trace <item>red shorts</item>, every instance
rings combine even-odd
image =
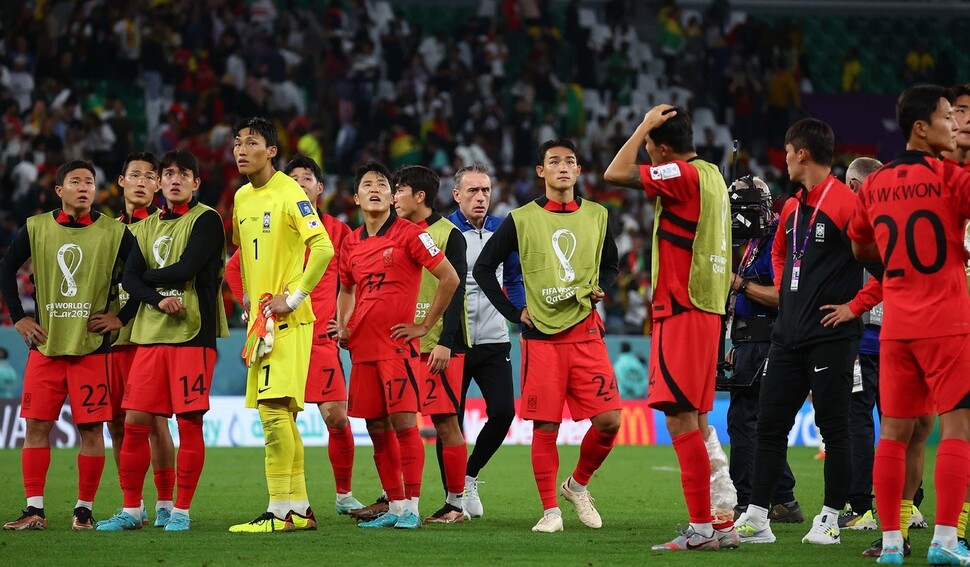
[[[137,350],[137,345],[125,345],[123,346],[113,347],[108,356],[109,364],[109,379],[110,399],[113,416],[125,416],[125,411],[122,405],[127,381]]]
[[[676,413],[695,410],[701,413],[712,411],[715,392],[715,382],[719,348],[718,341],[723,339],[722,316],[695,309],[671,316],[657,319],[653,322],[649,367],[648,405],[655,409]]]
[[[312,345],[311,350],[309,369],[305,393],[305,402],[317,404],[331,402],[347,402],[347,391],[345,374],[342,367],[339,350],[336,342],[331,341]]]
[[[935,413],[944,414],[960,407],[967,408],[970,395],[970,334],[965,334],[914,340],[881,340],[880,345],[880,364],[879,391],[882,413],[889,417],[904,419]]]
[[[404,412],[416,413],[419,407],[418,400],[419,395],[415,371],[416,366],[421,363],[418,357],[354,363],[351,371],[348,402],[348,416],[368,419],[381,419],[392,413]]]
[[[521,396],[520,414],[523,419],[557,423],[561,423],[564,404],[568,404],[571,418],[576,421],[592,417],[608,411],[621,410],[621,401],[605,342],[598,334],[596,339],[580,342],[559,342],[554,340],[522,339]]]
[[[436,415],[457,415],[460,407],[460,398],[464,367],[464,353],[452,354],[447,368],[443,372],[431,373],[428,367],[429,354],[422,354],[420,360],[420,368],[418,372],[421,377],[419,384],[419,391],[421,403],[420,413],[427,416]]]
[[[123,402],[123,408],[169,417],[190,412],[209,410],[209,395],[216,358],[216,349],[195,346],[151,345],[139,346],[128,379]]]
[[[73,420],[77,425],[110,421],[112,417],[110,397],[108,359],[107,354],[92,354],[81,356],[64,356],[48,357],[36,350],[30,350],[25,370],[21,410],[20,414],[22,418],[49,421],[57,421],[66,398],[70,400]]]

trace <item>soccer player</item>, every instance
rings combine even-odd
[[[484,512],[478,489],[478,475],[502,444],[515,417],[514,390],[510,357],[511,345],[508,326],[504,318],[487,299],[474,279],[473,269],[484,246],[498,228],[502,220],[489,213],[492,184],[488,168],[484,164],[476,163],[457,170],[454,175],[455,185],[453,194],[459,208],[447,217],[462,233],[466,242],[466,263],[465,288],[469,341],[465,356],[459,420],[463,420],[467,393],[473,379],[478,386],[486,405],[487,420],[479,433],[466,465],[465,490],[462,504],[465,511],[473,518],[482,516]],[[525,294],[518,254],[511,254],[499,268],[497,275],[503,282],[503,288],[513,305],[521,310],[525,305]]]
[[[351,487],[354,453],[354,438],[347,415],[347,396],[346,381],[337,345],[329,329],[335,322],[338,281],[336,254],[320,281],[309,295],[315,316],[310,364],[304,402],[317,404],[329,432],[328,455],[333,469],[336,491],[335,507],[338,514],[347,514],[352,510],[360,509],[364,506],[353,497]],[[323,191],[323,174],[316,162],[304,155],[296,154],[286,166],[283,171],[297,182],[317,209],[318,215],[336,251],[350,231],[346,224],[319,209],[319,201]],[[229,260],[226,267],[227,281],[238,301],[245,302],[242,283],[238,250]]]
[[[442,318],[420,340],[421,363],[418,367],[420,414],[431,417],[441,449],[438,456],[446,495],[445,505],[426,519],[425,523],[460,523],[465,517],[462,500],[465,484],[467,446],[459,424],[458,413],[461,407],[459,394],[463,378],[464,350],[467,343],[467,319],[464,281],[459,277],[459,283]],[[406,166],[395,173],[392,180],[393,203],[399,217],[412,222],[431,236],[434,245],[442,251],[456,273],[466,274],[465,240],[453,223],[436,212],[434,208],[438,194],[439,176],[431,169],[421,166]],[[423,323],[438,286],[438,280],[428,270],[422,270],[420,287],[415,310],[414,323]]]
[[[133,302],[117,315],[107,311],[118,283],[117,274],[136,242],[125,226],[91,209],[96,197],[95,166],[86,160],[74,160],[60,166],[55,173],[55,192],[61,200],[60,209],[29,217],[0,263],[0,289],[16,329],[30,349],[24,380],[21,416],[26,419],[26,432],[21,460],[27,506],[20,517],[3,525],[5,530],[44,530],[47,526],[44,505],[44,489],[50,461],[50,432],[66,398],[70,400],[73,418],[80,434],[81,445],[78,457],[78,498],[71,523],[74,530],[93,529],[92,507],[104,467],[103,423],[112,420],[107,356],[110,349],[110,333],[118,330],[129,320],[138,304]],[[38,319],[25,315],[18,292],[16,271],[32,258]]]
[[[123,191],[125,211],[119,219],[138,240],[146,225],[139,222],[155,214],[158,210],[153,204],[154,197],[158,190],[158,165],[154,154],[144,152],[128,154],[117,182]],[[137,347],[130,341],[132,324],[130,320],[118,333],[109,353],[109,382],[113,416],[108,428],[112,438],[114,458],[119,475],[121,470],[120,462],[124,436],[125,411],[122,405],[125,388]],[[174,505],[173,498],[176,479],[174,446],[166,417],[156,416],[149,436],[153,474],[157,495],[155,527],[165,527]],[[122,308],[127,304],[129,293],[119,286],[119,301]],[[141,517],[143,524],[147,524],[147,514]]]
[[[604,327],[594,307],[614,282],[618,272],[618,253],[607,220],[607,210],[599,204],[578,197],[574,188],[581,170],[573,142],[564,138],[546,141],[539,147],[536,175],[544,180],[545,195],[511,212],[484,247],[473,270],[474,278],[491,303],[508,321],[524,324],[521,382],[522,417],[533,421],[532,462],[535,480],[544,512],[532,531],[550,533],[564,530],[556,491],[559,457],[556,441],[566,403],[574,420],[590,419],[592,424],[582,442],[578,464],[571,475],[559,486],[559,494],[572,503],[583,525],[595,529],[602,528],[602,519],[587,488],[591,478],[609,455],[619,430],[621,401],[603,337]],[[517,308],[503,292],[497,276],[498,267],[515,251],[520,254],[527,306]]]
[[[144,512],[142,496],[144,481],[151,459],[149,435],[160,417],[177,416],[180,442],[176,463],[177,496],[164,531],[185,531],[191,529],[190,507],[204,464],[203,416],[209,408],[209,394],[216,357],[216,338],[229,335],[221,299],[225,252],[225,235],[221,216],[213,209],[193,199],[201,181],[198,160],[189,150],[179,149],[166,153],[160,161],[160,185],[166,204],[163,210],[143,221],[138,246],[125,265],[124,288],[142,304],[132,326],[131,342],[138,345],[127,381],[123,403],[125,410],[125,441],[121,450],[120,474],[124,498],[123,509],[110,519],[98,524],[97,531],[121,531],[141,529]]]
[[[936,463],[937,515],[934,535],[926,559],[932,565],[970,565],[970,551],[958,544],[957,525],[970,478],[970,383],[965,379],[970,370],[970,301],[965,274],[964,234],[970,214],[970,174],[953,163],[936,158],[941,151],[954,151],[958,127],[952,116],[948,90],[934,85],[919,85],[905,90],[897,101],[897,120],[907,139],[906,151],[891,163],[869,176],[864,184],[848,231],[857,258],[882,261],[886,271],[883,282],[884,314],[880,338],[881,373],[879,389],[883,416],[874,467],[875,495],[884,533],[880,564],[903,564],[904,546],[898,512],[904,489],[906,448],[917,417],[937,411],[940,417],[940,441]]]
[[[774,238],[775,220],[760,238],[743,241],[737,271],[731,278],[731,289],[736,295],[731,331],[732,348],[731,357],[733,365],[732,382],[736,384],[751,384],[747,387],[733,386],[730,392],[730,402],[727,414],[727,424],[730,441],[730,456],[729,473],[737,492],[738,503],[737,514],[743,512],[749,504],[754,471],[754,456],[757,445],[757,423],[760,382],[769,350],[771,330],[777,317],[778,292],[773,283],[774,277],[771,255],[771,246]],[[784,472],[772,495],[769,519],[784,523],[804,523],[804,516],[794,496],[795,479],[786,461]],[[760,190],[763,197],[762,206],[769,211],[773,202],[770,191],[764,181],[756,177],[743,177],[735,182],[735,188],[751,188]]]
[[[392,194],[389,171],[380,163],[368,162],[357,169],[355,177],[355,202],[360,206],[364,221],[343,243],[339,257],[341,286],[338,297],[338,341],[350,351],[352,362],[348,408],[348,415],[365,419],[374,447],[374,458],[383,489],[389,502],[389,511],[373,520],[358,525],[363,528],[418,528],[421,523],[418,507],[424,463],[424,447],[417,429],[416,413],[419,409],[418,368],[420,361],[419,345],[413,340],[427,335],[442,316],[460,282],[455,270],[429,234],[413,223],[392,215]],[[418,300],[423,267],[439,281],[423,322],[415,323],[414,307]]]
[[[715,524],[712,516],[710,487],[711,463],[704,440],[708,427],[706,414],[712,410],[719,344],[723,339],[722,320],[730,287],[729,244],[731,238],[727,189],[716,166],[699,159],[694,151],[692,124],[685,110],[665,104],[652,108],[612,161],[604,176],[609,183],[635,189],[643,189],[649,197],[656,198],[653,253],[653,332],[649,374],[648,405],[665,413],[666,421],[680,465],[683,489],[691,524],[680,536],[667,543],[654,546],[655,550],[716,550],[722,547],[738,547],[738,537],[731,517]],[[637,165],[637,153],[644,145],[653,165]]]
[[[251,303],[247,308],[251,332],[259,309],[273,320],[275,343],[271,351],[258,358],[248,369],[246,406],[258,409],[266,443],[265,469],[269,499],[268,510],[250,522],[230,527],[230,531],[251,533],[315,529],[316,523],[306,492],[303,445],[293,414],[303,410],[315,320],[311,305],[304,301],[318,284],[334,254],[333,246],[313,206],[297,182],[274,167],[273,161],[278,151],[276,130],[272,123],[262,118],[249,118],[234,125],[234,155],[239,172],[250,179],[235,195],[233,218],[233,242],[238,245],[244,290]],[[271,294],[272,298],[263,307],[258,300],[264,294]]]

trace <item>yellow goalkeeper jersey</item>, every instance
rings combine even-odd
[[[256,309],[260,295],[266,293],[278,294],[286,290],[294,292],[303,275],[305,256],[308,241],[318,235],[329,238],[317,214],[316,208],[309,202],[304,192],[295,180],[278,170],[265,186],[257,188],[248,183],[235,193],[233,216],[233,242],[240,247],[241,273],[245,292],[249,297],[252,311]],[[292,313],[286,317],[286,322],[295,325],[312,322],[315,318],[308,298]]]

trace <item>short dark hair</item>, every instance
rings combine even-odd
[[[195,178],[200,178],[200,168],[198,160],[190,150],[180,148],[166,153],[161,159],[159,163],[159,171],[174,166],[181,170],[191,170]]]
[[[135,161],[142,161],[148,163],[152,166],[152,170],[156,172],[159,170],[158,161],[154,154],[149,152],[134,152],[127,155],[123,164],[121,175],[125,176],[131,163]]]
[[[420,191],[425,193],[425,204],[430,207],[434,208],[440,185],[440,179],[438,174],[432,170],[426,167],[418,165],[409,165],[401,168],[394,173],[393,179],[391,184],[393,190],[400,186],[409,186],[414,194]]]
[[[648,134],[655,145],[666,144],[675,154],[682,154],[694,152],[692,121],[688,112],[683,107],[675,107],[666,111],[665,114],[676,111],[675,115],[659,126],[651,130]]]
[[[303,154],[297,153],[292,158],[286,165],[283,171],[286,175],[290,175],[292,171],[298,168],[305,168],[310,170],[318,181],[322,183],[324,181],[323,176],[323,172],[316,162],[311,158]]]
[[[834,132],[828,124],[820,120],[812,118],[804,118],[791,125],[786,133],[785,140],[786,145],[790,144],[795,150],[806,149],[815,163],[827,166],[831,166],[834,150]]]
[[[897,100],[896,109],[897,121],[905,138],[909,140],[915,123],[921,120],[929,123],[932,115],[938,107],[940,98],[950,100],[950,92],[942,86],[926,84],[921,84],[906,89]]]
[[[235,123],[233,127],[234,136],[238,136],[241,130],[251,130],[263,137],[266,142],[267,147],[278,146],[278,140],[276,128],[270,121],[262,117],[251,117],[251,118],[240,120]]]
[[[949,90],[949,99],[953,104],[959,96],[970,96],[970,83],[965,83],[952,86]]]
[[[83,159],[77,159],[65,163],[57,168],[55,175],[55,185],[62,186],[68,173],[74,170],[81,169],[85,169],[91,172],[92,176],[96,176],[95,166],[91,161]]]
[[[386,178],[390,185],[392,176],[388,168],[382,163],[375,161],[369,161],[356,168],[355,173],[355,177],[353,191],[356,193],[363,177],[370,172],[374,172]]]
[[[547,141],[540,145],[538,153],[539,165],[543,165],[547,152],[551,149],[557,147],[562,147],[571,151],[578,156],[576,146],[572,140],[565,138],[555,138]]]

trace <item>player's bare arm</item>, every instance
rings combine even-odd
[[[882,260],[875,242],[864,245],[853,241],[851,245],[853,254],[858,261],[863,262],[881,262]]]
[[[28,346],[41,345],[45,344],[47,340],[47,333],[45,329],[35,321],[32,317],[26,316],[21,319],[15,324],[15,328]]]
[[[618,152],[604,174],[604,180],[613,185],[634,189],[639,189],[643,188],[637,157],[640,148],[644,147],[648,133],[674,116],[676,112],[671,105],[662,104],[655,107],[646,113],[642,122]]]
[[[346,286],[340,285],[337,300],[337,317],[335,322],[336,336],[339,347],[346,349],[350,333],[347,327],[349,320],[354,308],[356,286]]]
[[[422,337],[427,334],[434,325],[442,316],[460,282],[457,274],[452,265],[446,258],[442,260],[431,272],[438,280],[438,286],[426,318],[420,324],[412,323],[402,323],[395,325],[391,328],[391,338],[405,341]]]

